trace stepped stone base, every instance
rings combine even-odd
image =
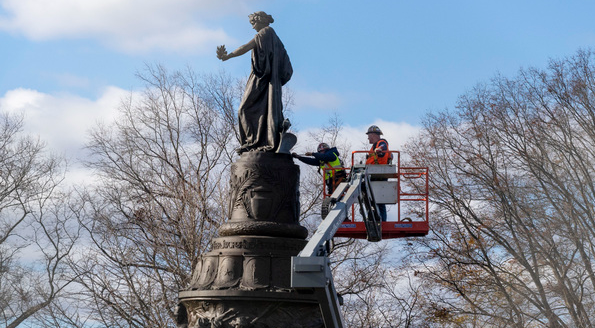
[[[317,299],[311,294],[298,293],[290,287],[291,257],[297,255],[306,244],[307,230],[299,224],[299,166],[295,165],[290,155],[273,153],[247,152],[231,168],[231,182],[230,220],[221,226],[218,237],[211,241],[211,251],[203,255],[194,269],[189,287],[179,292],[178,327],[182,328],[325,328]]]

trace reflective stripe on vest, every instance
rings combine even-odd
[[[330,170],[333,168],[338,168],[342,167],[341,161],[340,160],[338,156],[334,153],[333,154],[335,155],[336,159],[330,162],[321,162],[320,168],[323,170],[326,169],[325,175],[325,179],[329,179],[330,177],[334,176],[334,172],[336,171],[338,172],[343,170]]]
[[[384,139],[380,139],[380,140],[373,144],[373,145],[370,150],[370,154],[368,156],[366,160],[366,165],[375,164],[388,164],[389,160],[392,156],[392,154],[387,151],[384,151],[384,157],[379,157],[377,153],[376,155],[375,149],[378,148],[378,144],[383,140],[386,144],[388,149],[388,142]]]

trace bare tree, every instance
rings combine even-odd
[[[65,175],[61,159],[45,153],[43,142],[22,134],[23,117],[1,113],[0,118],[0,323],[7,327],[16,327],[27,321],[43,318],[48,308],[56,304],[69,293],[68,288],[73,279],[66,265],[79,236],[77,227],[71,216],[65,215],[64,207],[66,196],[56,189]]]
[[[133,94],[121,103],[119,119],[112,125],[99,127],[92,132],[88,148],[91,154],[88,166],[97,172],[98,184],[85,195],[85,211],[81,216],[81,222],[87,231],[91,241],[82,262],[77,268],[87,301],[87,306],[92,310],[94,321],[105,327],[164,327],[173,325],[178,291],[187,286],[193,269],[200,255],[208,249],[210,241],[220,225],[228,216],[228,171],[238,145],[235,132],[236,117],[235,109],[239,99],[236,84],[225,74],[198,76],[190,70],[170,73],[160,66],[149,66],[139,77],[147,85],[142,95]]]
[[[421,240],[413,246],[425,263],[424,282],[435,287],[428,296],[433,314],[426,320],[455,326],[532,327],[590,327],[594,325],[595,311],[593,261],[595,254],[595,170],[592,164],[595,159],[595,55],[589,51],[579,51],[574,57],[551,61],[547,70],[532,69],[522,70],[514,80],[498,76],[489,84],[479,86],[460,98],[456,111],[429,116],[420,142],[408,146],[416,161],[427,163],[432,173],[433,227],[431,238]]]

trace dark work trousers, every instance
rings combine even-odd
[[[343,181],[345,180],[346,176],[346,172],[343,170],[339,171],[336,171],[334,176],[326,180],[327,192],[329,195],[333,193],[335,188]]]

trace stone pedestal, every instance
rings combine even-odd
[[[324,327],[318,303],[314,295],[299,294],[290,288],[291,256],[297,255],[306,244],[307,230],[299,224],[299,168],[288,154],[257,152],[242,153],[241,158],[231,167],[231,183],[232,193],[230,199],[231,218],[219,230],[220,237],[212,239],[212,250],[203,255],[193,272],[193,277],[189,288],[180,292],[179,326],[193,328],[203,327],[240,328],[306,327],[319,328]]]

